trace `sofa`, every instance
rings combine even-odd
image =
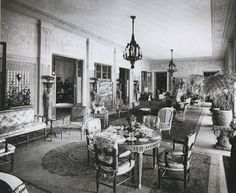
[[[3,139],[8,139],[22,135],[26,135],[26,141],[23,142],[27,142],[36,138],[34,134],[33,138],[29,139],[29,134],[33,132],[37,132],[41,130],[43,131],[42,135],[39,137],[44,137],[45,140],[46,132],[46,123],[43,122],[43,117],[38,115],[34,115],[34,110],[31,105],[30,107],[17,108],[15,109],[10,110],[0,111],[0,140]]]

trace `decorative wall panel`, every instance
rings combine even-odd
[[[34,65],[36,65],[37,64],[19,61],[15,61],[7,60],[6,69],[7,73],[6,78],[6,93],[8,96],[10,87],[14,87],[17,88],[18,91],[20,91],[25,88],[30,89],[31,93],[31,102],[32,100],[33,84],[33,73]],[[18,77],[20,76],[21,78]]]
[[[104,103],[104,105],[108,110],[113,108],[112,102],[113,86],[112,82],[103,81],[105,82],[100,81],[98,82],[97,83],[97,95],[100,96],[101,101],[105,102]]]

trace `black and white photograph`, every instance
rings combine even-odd
[[[236,193],[236,0],[0,0],[0,193]]]

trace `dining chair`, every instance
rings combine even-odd
[[[158,116],[152,115],[143,115],[143,124],[148,127],[150,128],[157,129],[159,128],[159,124],[160,120],[159,120]]]
[[[109,138],[100,136],[96,136],[95,139],[95,145],[94,143],[95,151],[96,175],[96,183],[97,193],[99,192],[99,185],[101,184],[105,186],[109,187],[113,189],[113,193],[116,193],[116,187],[121,184],[122,184],[130,179],[132,179],[132,184],[134,187],[134,170],[135,162],[131,157],[131,152],[130,150],[126,150],[126,151],[119,154],[118,145],[117,141]],[[113,179],[112,183],[107,183],[109,182],[105,180],[102,180],[105,173],[106,176],[107,174],[107,178],[111,177]],[[117,177],[122,175],[126,178],[118,181]]]
[[[184,181],[184,192],[187,186],[187,183],[190,179],[190,169],[191,165],[192,151],[193,149],[196,136],[196,131],[195,131],[190,134],[186,136],[184,140],[173,140],[173,149],[167,149],[160,153],[158,160],[158,179],[159,183],[158,187],[161,188],[161,178],[166,179],[179,180]],[[183,172],[183,178],[175,178],[170,176],[165,175],[166,171],[179,172]],[[182,149],[178,149],[176,148],[176,144],[181,144],[179,145],[183,147]]]
[[[5,165],[3,164],[11,163],[11,171],[13,170],[14,160],[15,146],[11,144],[8,143],[5,139],[1,139],[0,142],[0,165]]]
[[[101,120],[98,118],[93,118],[89,120],[88,120],[85,125],[86,136],[87,146],[87,151],[88,165],[90,161],[90,159],[94,159],[95,155],[94,148],[94,136],[95,136],[99,133],[101,132],[102,128],[101,124]]]
[[[80,130],[80,139],[83,140],[84,127],[86,120],[86,119],[84,116],[83,119],[75,121],[71,121],[71,116],[69,115],[70,116],[65,116],[62,121],[61,132],[61,138],[62,140],[63,132],[66,130],[72,130],[70,129]]]
[[[164,131],[169,131],[169,134],[172,126],[173,114],[174,114],[173,109],[174,108],[168,107],[166,107],[161,109],[160,110],[158,113],[158,117],[160,121],[159,124],[159,128],[161,132]]]
[[[146,127],[156,130],[159,128],[159,120],[158,116],[152,115],[144,115],[143,118],[143,123]],[[156,166],[156,155],[158,155],[158,150],[157,148],[153,149],[152,155],[151,153],[150,155],[150,151],[149,153],[147,152],[148,153],[143,153],[144,156],[152,156],[153,160],[153,168],[157,167]]]

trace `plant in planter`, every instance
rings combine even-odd
[[[30,93],[31,95],[30,89],[27,87],[26,87],[22,89],[21,89],[17,86],[12,86],[11,84],[8,94],[8,100],[7,98],[8,106],[11,107],[22,106],[26,105],[30,105],[31,103],[31,98]]]
[[[232,120],[233,97],[233,83],[234,75],[226,74],[216,74],[204,80],[204,88],[205,94],[209,97],[212,102],[213,124],[221,126],[229,126]]]
[[[234,75],[230,74],[216,74],[204,80],[204,90],[206,95],[211,99],[212,103],[212,117],[214,134],[217,136],[217,142],[216,147],[222,149],[229,149],[229,144],[228,140],[229,138],[232,134],[232,127],[230,126],[232,123],[233,116],[232,112],[233,104],[233,83],[235,78]]]

